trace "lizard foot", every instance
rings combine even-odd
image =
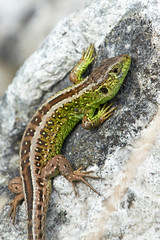
[[[88,182],[84,179],[85,177],[95,179],[101,179],[101,178],[96,176],[90,175],[89,174],[94,172],[92,171],[81,171],[82,168],[78,168],[80,169],[74,171],[68,176],[66,176],[67,180],[72,184],[75,194],[77,194],[75,188],[74,182],[79,181],[81,181],[94,191],[94,192],[100,196],[100,195]]]

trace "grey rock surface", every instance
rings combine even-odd
[[[92,0],[39,0],[41,1],[33,0],[21,0],[18,5],[16,0],[0,0],[0,6],[2,6],[0,9],[0,55],[0,97],[2,97],[7,87],[11,81],[17,70],[28,57],[33,53],[46,37],[56,24],[61,19],[65,17],[70,13],[76,10],[84,9]]]
[[[111,0],[113,1],[98,0],[82,11],[74,13],[58,24],[38,50],[30,57],[20,69],[0,103],[0,196],[1,213],[0,218],[0,240],[18,240],[27,239],[27,219],[24,202],[17,210],[15,227],[8,216],[9,208],[7,204],[13,197],[7,187],[8,181],[12,178],[19,175],[18,168],[18,154],[21,137],[26,126],[36,109],[50,96],[69,85],[68,73],[81,56],[82,49],[87,47],[91,42],[95,44],[97,55],[95,66],[105,58],[125,53],[130,54],[132,59],[131,68],[121,89],[114,101],[118,108],[113,115],[101,126],[90,131],[83,129],[80,124],[75,128],[65,142],[62,151],[75,168],[81,167],[91,170],[104,179],[98,181],[88,180],[102,196],[97,195],[81,183],[77,184],[78,197],[74,193],[72,187],[63,177],[59,176],[53,180],[53,190],[47,216],[46,239],[67,240],[99,240],[103,239],[110,240],[122,239],[127,240],[156,240],[160,239],[160,212],[159,208],[160,202],[160,192],[159,188],[160,178],[160,132],[159,128],[160,118],[160,74],[159,69],[160,60],[159,56],[160,44],[159,38],[160,22],[158,7],[158,2],[154,0],[149,1]]]

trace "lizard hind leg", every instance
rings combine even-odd
[[[22,181],[20,177],[16,177],[14,178],[9,182],[8,187],[10,191],[16,194],[18,194],[22,192],[23,192]]]
[[[10,191],[16,194],[17,194],[14,199],[15,200],[10,201],[9,204],[11,207],[9,214],[10,218],[12,214],[13,218],[13,223],[14,225],[15,219],[16,209],[18,204],[22,201],[24,200],[24,196],[23,192],[22,181],[20,177],[17,177],[13,179],[9,182],[8,187]]]
[[[75,187],[74,186],[74,182],[79,181],[81,181],[94,191],[94,192],[100,196],[101,196],[88,182],[84,179],[85,177],[95,179],[101,179],[100,177],[89,175],[89,173],[93,173],[93,171],[81,171],[82,168],[79,168],[79,169],[72,172],[72,174],[69,174],[71,175],[66,177],[69,182],[71,182],[75,193],[76,193]]]
[[[78,181],[82,181],[84,183],[89,187],[96,193],[99,195],[101,195],[83,178],[87,177],[88,178],[99,179],[101,178],[94,176],[90,175],[88,175],[94,171],[81,171],[81,168],[75,171],[73,169],[68,161],[63,155],[59,154],[50,160],[43,169],[42,172],[45,178],[51,178],[59,174],[63,175],[72,185],[75,193],[76,193],[74,182]]]

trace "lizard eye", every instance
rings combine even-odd
[[[105,94],[108,93],[108,89],[106,87],[102,87],[100,90],[101,92]]]
[[[117,67],[113,69],[113,73],[118,73],[118,68]]]

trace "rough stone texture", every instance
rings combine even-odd
[[[98,196],[82,184],[77,184],[79,196],[75,196],[71,186],[65,179],[60,176],[53,181],[54,190],[52,194],[47,216],[46,239],[67,240],[118,240],[122,239],[127,240],[156,240],[160,239],[160,212],[159,208],[160,202],[160,173],[160,132],[159,128],[160,116],[160,86],[159,57],[160,43],[159,39],[160,23],[158,8],[158,2],[154,0],[148,1],[113,0],[113,1],[98,0],[83,11],[74,13],[58,24],[38,50],[30,57],[20,69],[1,102],[0,109],[1,128],[0,145],[0,172],[1,176],[0,181],[1,207],[0,226],[1,240],[21,240],[27,238],[27,220],[24,202],[18,209],[15,226],[13,226],[8,216],[9,208],[7,204],[14,196],[8,191],[7,182],[13,177],[18,175],[18,155],[20,140],[26,125],[34,112],[50,95],[69,85],[67,75],[69,71],[80,57],[83,48],[88,46],[90,42],[94,42],[97,52],[97,65],[103,58],[113,56],[123,53],[130,53],[132,60],[131,69],[119,93],[115,99],[115,103],[118,107],[113,116],[101,126],[90,131],[84,130],[79,124],[66,140],[62,151],[75,168],[82,166],[94,170],[97,175],[104,179],[98,181],[88,180],[102,196]]]
[[[17,5],[17,0],[0,0],[0,6],[2,6],[0,9],[0,87],[0,97],[2,97],[7,87],[13,78],[17,70],[37,47],[43,41],[59,20],[63,18],[73,11],[82,9],[89,4],[92,0],[38,0],[21,0]]]

